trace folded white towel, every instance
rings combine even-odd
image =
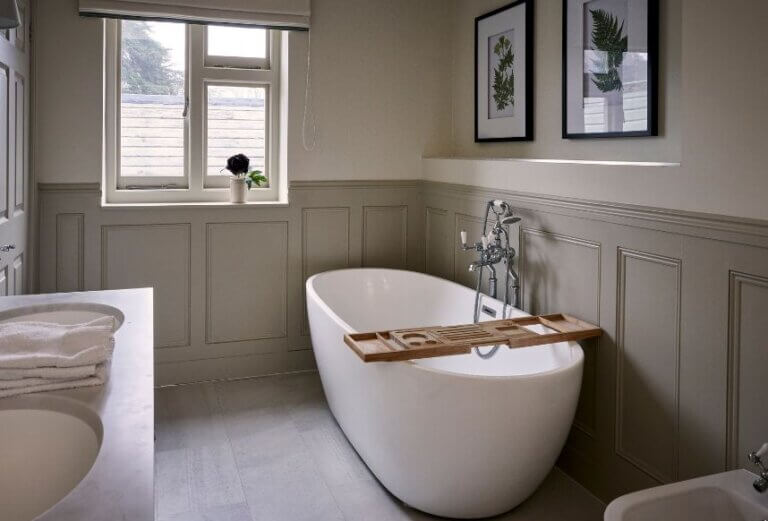
[[[44,367],[28,369],[6,369],[0,368],[0,386],[4,381],[8,381],[33,378],[38,378],[56,380],[62,380],[82,378],[94,375],[96,370],[96,364],[64,368],[52,367]]]
[[[75,381],[104,374],[104,367],[108,366],[109,360],[103,364],[99,364],[91,366],[85,366],[74,368],[44,368],[53,371],[60,371],[63,373],[55,373],[55,377],[51,378],[46,376],[33,377],[27,376],[14,379],[0,379],[0,390],[35,386],[45,384],[62,383]],[[32,370],[16,370],[19,371],[34,371]]]
[[[9,369],[30,369],[44,367],[67,368],[102,363],[110,356],[112,348],[112,337],[115,326],[115,318],[110,316],[100,318],[84,324],[67,325],[39,322],[11,322],[0,324],[0,368]]]
[[[107,378],[107,368],[106,364],[99,364],[94,375],[86,378],[61,381],[52,380],[48,381],[44,380],[40,383],[36,384],[10,388],[0,389],[0,398],[4,398],[23,394],[86,387],[96,386],[104,384]]]

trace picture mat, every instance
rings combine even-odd
[[[627,11],[624,31],[628,38],[627,53],[640,53],[645,55],[645,60],[650,59],[648,52],[648,2],[634,0],[569,0],[567,13],[566,56],[566,79],[567,84],[566,95],[567,125],[566,129],[569,134],[578,134],[587,133],[585,122],[584,102],[585,94],[583,73],[587,66],[584,56],[584,42],[591,41],[591,37],[584,34],[584,12],[591,7],[599,9],[611,4],[619,6],[614,12]],[[650,120],[650,93],[646,84],[646,111],[645,124],[641,127],[634,126],[630,129],[625,126],[624,132],[649,130]],[[641,73],[646,82],[649,82],[647,60],[643,71],[635,71],[634,75]],[[633,57],[625,56],[622,66],[622,78],[626,75],[624,67],[633,61]],[[629,72],[630,78],[633,73]]]
[[[527,105],[526,92],[527,77],[526,50],[526,14],[527,4],[523,3],[498,14],[479,21],[477,27],[477,91],[476,95],[477,125],[477,137],[481,139],[488,138],[521,137],[526,135],[526,118],[525,109]],[[488,118],[488,102],[486,98],[490,92],[489,83],[489,64],[487,46],[488,39],[493,36],[507,31],[514,28],[513,50],[515,48],[515,77],[514,81],[515,95],[515,115],[511,117]]]

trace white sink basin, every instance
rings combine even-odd
[[[30,395],[0,400],[0,517],[4,521],[31,521],[57,503],[76,487],[89,471],[97,457],[101,444],[103,428],[98,415],[83,405],[65,398],[40,395]]]
[[[124,314],[118,309],[108,305],[92,303],[63,303],[59,304],[48,304],[36,306],[28,306],[10,309],[0,313],[0,322],[38,321],[68,325],[88,322],[106,316],[114,316],[116,320],[115,332],[121,326],[124,320]]]
[[[745,470],[736,470],[652,488],[629,494],[616,499],[608,505],[604,515],[604,521],[762,521],[768,518],[768,493],[759,494],[751,485],[757,476]]]
[[[78,402],[59,397],[39,395],[0,399],[0,520],[5,521],[31,521],[56,504],[78,485],[92,467],[101,446],[103,427],[97,414]],[[0,312],[0,322],[36,321],[63,324],[85,323],[104,316],[114,316],[116,320],[115,332],[122,324],[125,316],[119,309],[107,305],[90,303],[59,303],[15,308]]]

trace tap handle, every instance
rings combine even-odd
[[[461,230],[460,233],[460,235],[462,247],[467,248],[467,234],[466,230]]]
[[[761,476],[764,478],[768,478],[768,469],[764,463],[762,459],[768,452],[768,442],[766,442],[756,451],[752,452],[748,454],[748,460],[753,464],[759,468],[761,472]]]
[[[749,455],[749,459],[754,463],[761,462],[762,458],[768,453],[768,442],[766,442],[756,451]]]

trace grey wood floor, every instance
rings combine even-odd
[[[156,394],[156,521],[413,521],[438,519],[407,507],[388,493],[376,480],[349,444],[328,410],[317,373],[303,373],[229,382],[196,384],[158,390]],[[535,495],[512,512],[495,519],[514,521],[600,521],[605,506],[556,468]]]

